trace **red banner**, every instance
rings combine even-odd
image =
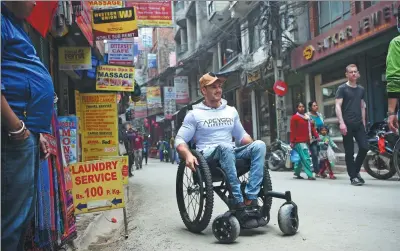
[[[128,7],[135,7],[136,9],[137,18],[138,26],[157,27],[172,27],[172,1],[154,2],[145,2],[127,1],[125,5]]]
[[[86,38],[90,45],[91,46],[93,46],[93,41],[92,22],[91,9],[90,5],[88,1],[81,1],[82,6],[82,10],[79,16],[77,16],[76,21],[77,24]]]
[[[32,27],[40,33],[42,37],[46,37],[48,31],[52,23],[53,17],[58,6],[58,1],[36,1],[36,5],[33,9],[31,14],[27,19],[27,20],[32,26]]]

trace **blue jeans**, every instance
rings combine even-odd
[[[23,245],[25,234],[34,215],[34,211],[36,198],[36,179],[40,161],[39,158],[39,135],[33,133],[25,140],[21,142],[11,141],[5,133],[2,133],[1,147],[1,232],[2,230],[1,242],[2,250],[23,250]]]
[[[221,143],[215,148],[208,148],[203,151],[203,156],[208,160],[215,159],[219,160],[222,168],[225,172],[229,183],[232,189],[233,195],[237,203],[243,202],[243,196],[240,187],[240,182],[237,176],[237,172],[235,164],[235,159],[251,159],[251,164],[249,176],[250,177],[245,189],[245,193],[248,199],[252,200],[256,200],[260,191],[260,186],[263,180],[264,169],[266,149],[266,145],[263,141],[257,140],[250,144],[239,147],[235,147],[229,143]]]

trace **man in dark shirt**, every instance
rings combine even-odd
[[[1,250],[23,250],[23,243],[26,230],[34,214],[36,191],[36,177],[40,161],[40,150],[44,157],[48,157],[48,145],[41,134],[50,132],[52,114],[53,110],[54,90],[51,76],[40,60],[30,39],[24,29],[24,19],[28,17],[36,4],[32,1],[6,2],[2,1],[1,6],[1,131],[1,230]]]
[[[368,144],[366,134],[365,110],[366,106],[364,101],[365,91],[362,86],[357,85],[357,80],[360,76],[356,65],[352,64],[346,67],[346,76],[348,80],[346,83],[339,86],[336,95],[336,115],[340,124],[340,130],[343,136],[343,142],[345,150],[345,159],[348,173],[352,185],[359,186],[365,183],[365,182],[360,175],[360,169],[368,151]],[[354,148],[353,137],[356,140],[359,150],[356,158],[354,162]]]

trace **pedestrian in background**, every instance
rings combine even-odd
[[[129,163],[129,177],[132,177],[133,175],[132,173],[133,165],[135,165],[134,149],[135,141],[137,134],[134,130],[130,124],[129,123],[127,132],[128,144],[128,150],[127,148]]]
[[[147,135],[144,136],[143,147],[143,157],[145,160],[145,165],[147,165],[148,161],[148,154],[150,147],[150,143]]]
[[[305,113],[305,107],[303,103],[299,102],[296,107],[297,113],[292,116],[290,123],[290,139],[291,147],[298,153],[300,157],[300,161],[294,164],[294,179],[304,179],[300,174],[303,166],[304,171],[308,177],[308,180],[315,180],[312,170],[311,166],[310,153],[309,147],[313,140],[313,136],[317,140],[319,140],[319,136],[312,122],[310,117]]]
[[[171,135],[173,136],[171,136],[169,144],[170,148],[171,163],[174,164],[175,162],[176,157],[176,153],[174,145],[175,145],[175,141],[174,134]]]
[[[134,140],[134,153],[136,168],[136,170],[141,169],[142,169],[142,165],[143,159],[142,155],[143,143],[143,138],[141,134],[142,133],[137,133],[137,135]]]
[[[312,101],[308,103],[308,108],[309,112],[306,114],[311,118],[311,122],[315,125],[314,126],[317,131],[324,126],[324,119],[321,113],[318,112],[319,107],[316,101]],[[319,146],[317,141],[313,141],[310,145],[311,159],[312,157],[313,170],[316,176],[316,177],[320,177],[319,173],[320,169],[319,154]]]
[[[345,152],[345,160],[349,177],[352,185],[357,186],[363,185],[365,182],[360,174],[360,170],[369,148],[366,132],[366,122],[365,118],[366,114],[365,91],[363,87],[356,83],[360,76],[357,66],[355,64],[351,64],[346,67],[345,74],[348,80],[345,84],[340,85],[336,93],[336,115],[339,121],[340,126],[340,130],[343,136],[343,141]],[[353,138],[355,139],[358,145],[358,153],[356,158],[354,161],[354,143]]]
[[[49,154],[47,142],[41,134],[45,133],[49,135],[53,111],[54,89],[51,76],[46,68],[40,60],[30,38],[24,28],[24,19],[28,17],[36,5],[34,1],[1,1],[1,8],[1,250],[23,250],[25,234],[34,215],[37,189],[37,174],[40,164],[40,156],[47,158]]]

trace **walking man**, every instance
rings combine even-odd
[[[363,185],[365,182],[360,175],[360,169],[368,151],[368,144],[366,134],[366,122],[365,117],[366,113],[365,94],[365,89],[361,86],[357,85],[357,80],[360,76],[359,72],[356,65],[351,64],[346,67],[346,76],[348,81],[340,86],[339,87],[336,93],[336,115],[339,121],[340,126],[340,130],[343,136],[343,142],[345,150],[345,160],[349,177],[352,185],[357,186]],[[356,159],[354,161],[354,148],[353,137],[356,141],[359,149]]]

